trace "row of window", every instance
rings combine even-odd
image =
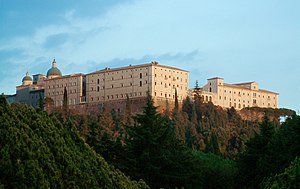
[[[129,97],[137,96],[143,96],[142,94],[144,93],[142,92],[136,92],[134,93],[119,94],[111,95],[107,95],[106,98],[107,100],[118,99],[126,98],[128,94]],[[105,100],[105,96],[102,96],[101,99],[100,98],[99,96],[95,98],[94,97],[90,97],[91,101],[93,102],[95,100],[99,101],[99,100]],[[145,95],[147,95],[147,92],[144,92]]]
[[[174,94],[170,94],[161,92],[160,95],[160,97],[170,98],[175,99],[175,95]],[[179,99],[183,100],[183,97],[182,96],[178,96],[178,100]],[[154,96],[158,96],[156,91],[154,94]]]
[[[236,103],[235,102],[232,107],[232,103],[230,101],[229,106],[230,107],[238,108],[237,107],[240,109],[241,109],[241,105],[239,102],[238,107]],[[253,99],[253,105],[256,106],[257,104],[256,105],[256,101],[257,100]],[[268,103],[268,107],[271,107],[271,105],[272,104]],[[245,106],[247,105],[243,104],[243,108],[247,107]],[[247,106],[248,107],[250,107],[249,103]],[[275,103],[273,106],[274,107],[276,107]]]
[[[53,90],[52,95],[54,95],[56,95],[54,94],[59,95],[63,95],[64,91],[65,90],[60,90],[62,91],[56,91],[56,94]],[[69,89],[68,94],[72,94],[76,93],[76,89],[72,90],[70,90]],[[48,92],[48,96],[50,96],[51,94],[52,93]]]
[[[68,102],[69,105],[76,105],[76,99],[69,99]],[[56,106],[62,106],[63,104],[63,100],[57,100],[56,103],[55,107]]]
[[[171,75],[167,76],[167,75],[160,74],[160,77],[162,77],[166,80],[171,79]],[[173,81],[180,80],[182,83],[183,79],[179,77],[175,78],[177,77],[173,77]],[[155,77],[157,77],[157,74],[155,74]],[[185,79],[185,82],[187,82],[187,79]]]
[[[137,78],[135,77],[131,74],[130,77],[124,77],[122,74],[121,78],[119,78],[120,81],[120,79],[123,79],[134,78],[132,77]],[[106,78],[102,78],[101,80],[98,78],[97,80],[97,84],[100,84],[100,82],[102,80],[104,83],[105,79]],[[143,73],[140,73],[139,76],[140,79],[144,78],[143,77]],[[110,79],[110,80],[114,80],[118,80],[118,79],[115,78],[115,77],[112,76]],[[148,73],[144,73],[144,76],[148,76]],[[94,80],[91,80],[91,83],[94,83]]]
[[[124,85],[124,83],[120,83],[122,84],[115,86],[117,85],[112,84],[108,87],[106,87],[107,89],[111,89],[115,88],[124,87],[133,86],[133,83],[131,82],[130,81],[129,85]],[[105,87],[106,86],[99,87],[101,86],[97,86],[97,89],[98,93],[100,90],[100,88],[105,89]],[[140,87],[144,86],[143,85],[143,81],[140,81],[139,84]],[[90,89],[91,91],[95,91],[96,89],[96,88],[92,87]],[[146,79],[145,84],[148,84],[148,82]]]
[[[70,82],[69,85],[66,83],[62,84],[58,84],[57,83],[56,88],[60,88],[70,86],[75,86],[78,84],[75,82]],[[54,86],[53,84],[51,88],[51,85],[48,86],[49,89],[52,88],[55,88],[55,84]]]
[[[164,69],[165,72],[168,72],[166,71],[171,72],[171,70],[170,70]],[[183,73],[178,71],[177,70],[178,75],[180,73],[181,74]],[[177,71],[173,70],[173,74],[174,73]],[[162,67],[160,70],[163,71]],[[157,68],[154,69],[157,70]],[[187,75],[187,73],[184,74]]]
[[[245,96],[246,94],[246,93],[243,92],[242,94],[240,91],[237,93],[235,90],[234,92],[233,90],[233,94],[237,94],[240,96],[242,95]],[[260,99],[261,95],[259,95],[261,94],[257,95],[257,93],[253,93],[253,97],[256,98],[258,96]],[[269,99],[271,99],[271,96],[267,95],[269,96],[265,96]],[[250,93],[248,93],[247,92],[247,96],[250,96]],[[262,94],[262,98],[265,98],[264,94],[263,96]],[[225,93],[228,91],[224,90],[224,94]],[[232,92],[232,91],[229,91],[230,95]],[[211,93],[211,89],[210,87],[210,91]],[[273,97],[274,99],[276,98],[274,97]],[[221,89],[220,92],[221,94]]]

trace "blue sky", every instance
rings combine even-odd
[[[300,0],[294,0],[285,1],[279,0],[186,0],[107,0],[73,1],[51,0],[46,1],[34,0],[27,1],[21,0],[0,0],[0,93],[11,94],[15,93],[15,86],[20,84],[27,70],[30,74],[45,73],[51,66],[52,58],[56,58],[58,66],[63,74],[80,73],[86,73],[107,67],[114,67],[145,63],[155,60],[166,65],[182,68],[190,71],[190,87],[194,86],[196,80],[202,85],[206,84],[206,79],[215,76],[223,77],[226,83],[234,83],[252,81],[258,82],[261,88],[280,93],[279,100],[279,106],[300,111]]]

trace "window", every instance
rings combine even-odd
[[[140,81],[140,86],[142,86],[142,81]]]
[[[253,104],[256,104],[256,99],[253,99]]]
[[[114,85],[112,83],[111,88],[114,88]]]
[[[142,73],[140,73],[140,78],[142,78]]]
[[[97,83],[100,84],[100,79],[97,79]]]
[[[97,89],[98,93],[100,91],[100,87],[98,85]]]
[[[210,86],[209,92],[212,92],[212,88]]]

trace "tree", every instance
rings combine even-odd
[[[192,114],[192,108],[193,104],[192,101],[188,95],[184,101],[183,99],[182,110],[183,112],[187,113],[187,114],[189,118],[189,120],[191,120]]]
[[[69,105],[68,98],[67,89],[65,86],[64,90],[63,99],[63,107],[62,108],[63,112],[63,116],[65,119],[68,114],[69,109],[68,108],[68,103]]]
[[[0,168],[0,187],[5,188],[137,188],[150,188],[143,182],[132,181],[122,173],[106,163],[103,158],[89,147],[79,136],[70,120],[63,125],[55,116],[49,116],[46,112],[36,110],[27,106],[21,105],[10,107],[1,96],[0,99]]]
[[[44,110],[44,99],[43,99],[41,94],[39,94],[39,108],[42,110]]]
[[[245,152],[240,156],[240,160],[238,161],[239,165],[239,175],[244,175],[241,177],[239,177],[239,186],[244,186],[250,188],[257,188],[258,186],[263,180],[267,175],[266,167],[264,159],[268,152],[268,146],[274,133],[274,127],[273,123],[269,121],[269,120],[266,116],[263,121],[260,125],[260,134],[251,139],[246,145],[247,147]]]
[[[268,189],[298,189],[300,186],[299,180],[300,174],[300,159],[299,157],[295,157],[297,158],[292,162],[288,168],[287,167],[283,173],[277,174],[274,176],[272,176],[263,182],[260,186],[261,188]]]
[[[128,173],[133,178],[138,179],[142,178],[144,180],[153,188],[158,188],[162,187],[167,188],[172,188],[184,186],[189,184],[194,185],[201,180],[199,179],[192,180],[195,175],[195,169],[193,157],[189,150],[186,148],[176,139],[172,123],[159,113],[157,112],[156,108],[153,104],[152,98],[148,95],[147,100],[147,104],[142,114],[134,115],[134,125],[127,127],[128,136],[126,143],[127,158],[122,170]]]
[[[177,89],[175,89],[175,105],[174,112],[178,112],[179,110],[179,105],[178,100]]]
[[[124,115],[125,125],[130,125],[132,121],[131,120],[131,112],[132,114],[131,105],[131,101],[127,93],[126,98],[125,114]]]

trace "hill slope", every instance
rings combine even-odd
[[[87,145],[81,139],[71,124],[63,125],[54,117],[49,117],[47,113],[23,106],[11,107],[7,104],[5,98],[0,97],[0,183],[0,187],[9,188],[149,188],[143,181],[136,182],[131,180],[122,173],[109,166],[102,157],[98,155]]]

